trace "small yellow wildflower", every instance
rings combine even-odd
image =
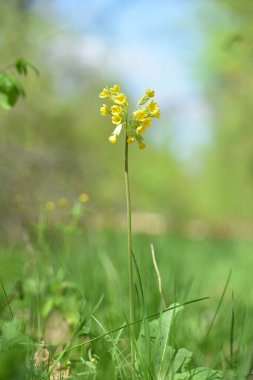
[[[146,95],[150,98],[155,96],[155,91],[148,88],[147,87],[145,94],[146,92]]]
[[[48,201],[45,205],[46,210],[48,211],[52,211],[55,207],[55,203],[51,201]]]
[[[136,120],[140,121],[141,122],[146,118],[147,114],[145,110],[141,109],[139,110],[138,110],[133,113]]]
[[[150,117],[148,117],[144,119],[142,123],[142,125],[145,129],[152,124],[150,123],[152,122]]]
[[[129,136],[127,139],[127,143],[133,143],[135,141],[134,138],[135,137]]]
[[[143,141],[139,142],[139,147],[141,150],[145,148],[147,146],[142,142]]]
[[[157,103],[155,103],[152,99],[151,102],[146,106],[146,110],[150,111],[151,112],[158,110],[159,110],[159,107]]]
[[[79,201],[83,203],[86,203],[89,199],[89,195],[86,193],[81,193],[78,197]]]
[[[113,105],[111,108],[111,111],[112,115],[117,115],[121,113],[122,109],[123,108],[117,105]]]
[[[116,135],[112,134],[114,135],[111,135],[108,139],[110,143],[115,144],[117,139]]]
[[[113,116],[112,117],[112,123],[118,125],[122,122],[122,119],[120,115],[115,115]]]
[[[137,126],[136,132],[137,130],[137,134],[142,134],[147,128],[147,127],[151,125],[151,119],[149,118],[145,118],[147,119],[144,119],[142,124],[138,127]]]
[[[145,129],[142,125],[138,127],[137,127],[136,131],[138,135],[141,135],[145,130]]]
[[[100,113],[102,116],[106,116],[108,114],[109,110],[107,105],[106,104],[102,104],[104,105],[100,108]]]
[[[118,94],[118,93],[120,90],[120,86],[116,84],[111,88],[109,89],[111,94],[115,94],[114,95]]]
[[[156,110],[152,112],[151,111],[151,116],[156,118],[160,118],[160,109],[158,109]]]
[[[105,87],[99,95],[100,98],[106,98],[110,96],[110,89],[109,91],[108,87]]]
[[[69,203],[68,201],[69,200],[63,197],[61,198],[59,198],[58,201],[58,205],[62,207],[67,207]]]
[[[125,103],[126,101],[126,95],[123,93],[121,93],[117,95],[113,98],[113,102],[121,105]]]

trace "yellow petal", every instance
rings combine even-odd
[[[155,96],[155,91],[148,88],[146,90],[146,95],[150,98]]]
[[[127,143],[133,143],[135,141],[134,138],[135,137],[129,136],[127,139]]]
[[[45,205],[46,210],[48,211],[52,211],[55,207],[55,203],[51,201],[48,201]]]
[[[110,143],[115,144],[117,139],[116,136],[117,135],[111,135],[108,139]]]
[[[68,199],[67,199],[63,197],[61,198],[59,198],[58,201],[58,205],[62,207],[67,207],[69,203]]]
[[[126,101],[126,95],[123,93],[121,93],[119,94],[113,98],[113,102],[114,102],[121,105],[122,103],[123,105]]]
[[[103,104],[103,105],[100,109],[100,114],[103,116],[107,115],[109,111],[108,108],[109,107],[105,104]]]
[[[100,98],[106,98],[110,96],[110,92],[108,88],[106,86],[99,95]]]
[[[89,195],[86,193],[81,193],[78,197],[79,201],[83,203],[86,203],[89,199]]]
[[[111,88],[109,89],[111,93],[116,95],[120,90],[120,86],[116,84]]]
[[[140,110],[135,111],[133,114],[136,120],[141,121],[141,122],[146,118],[147,114],[145,110],[144,109],[140,109]]]
[[[122,121],[122,119],[120,115],[116,115],[112,116],[112,123],[117,125],[121,123]]]
[[[112,115],[117,115],[121,113],[122,109],[123,108],[117,105],[113,105],[111,108],[111,111]]]

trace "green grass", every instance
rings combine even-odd
[[[251,284],[253,261],[253,241],[192,241],[179,236],[162,236],[156,237],[136,235],[134,239],[134,252],[138,263],[145,300],[145,313],[149,315],[160,311],[161,303],[157,279],[151,257],[150,244],[154,244],[156,257],[162,280],[163,291],[167,306],[175,302],[181,303],[204,297],[210,297],[210,299],[188,305],[179,313],[170,337],[171,344],[176,348],[184,347],[193,353],[192,365],[226,370],[227,378],[233,378],[227,371],[235,367],[237,372],[234,378],[245,378],[245,374],[251,369],[252,343],[253,334],[251,326],[253,315],[253,290]],[[52,310],[58,310],[69,323],[70,337],[79,319],[77,310],[82,303],[82,320],[89,337],[94,337],[121,326],[128,320],[128,286],[126,234],[120,232],[104,231],[90,233],[77,233],[70,251],[66,252],[66,245],[61,239],[51,238],[46,254],[34,248],[34,252],[29,253],[19,249],[2,249],[0,261],[1,277],[8,294],[16,294],[16,299],[11,302],[12,312],[20,319],[21,310],[27,310],[29,315],[22,323],[24,329],[28,335],[38,335],[38,325],[42,332]],[[112,369],[108,368],[108,378],[105,370],[109,365],[106,359],[111,342],[103,338],[92,345],[92,355],[98,355],[100,359],[96,365],[97,378],[103,378],[99,373],[104,373],[104,379],[110,378]],[[119,356],[122,364],[122,356],[127,357],[128,344],[127,335],[123,332],[119,342],[122,352]],[[136,316],[142,319],[143,307],[140,291],[137,291]],[[22,282],[25,294],[22,300],[18,299],[19,293],[15,286],[17,280]],[[8,322],[11,318],[8,308],[1,308],[1,319]],[[231,277],[222,301],[220,302],[230,271]],[[89,316],[92,312],[103,328]],[[36,286],[40,286],[41,296],[36,295]],[[1,306],[5,303],[3,292],[1,292]],[[73,340],[70,344],[81,343],[79,338]],[[84,374],[76,378],[94,378]],[[72,352],[72,357],[78,357],[82,354]],[[84,350],[84,355],[87,359],[88,351]],[[122,379],[127,376],[123,370]],[[140,323],[134,330],[140,329]],[[97,303],[96,311],[92,311]],[[67,290],[62,291],[64,285]]]

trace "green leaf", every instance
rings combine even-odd
[[[0,93],[1,97],[0,100],[0,104],[3,108],[8,109],[9,109],[15,105],[18,100],[19,96],[25,96],[25,92],[21,83],[13,76],[9,74],[2,72],[0,72]]]
[[[217,380],[224,379],[223,375],[222,375],[221,371],[213,370],[209,368],[203,367],[199,367],[179,374],[175,374],[173,378],[175,380]]]
[[[173,364],[173,367],[174,373],[181,371],[181,372],[186,370],[187,366],[191,360],[192,356],[192,352],[191,352],[184,348],[182,348],[177,351]]]
[[[15,64],[16,69],[19,74],[21,75],[25,75],[26,76],[28,71],[27,69],[27,65],[26,61],[22,59],[18,59]]]
[[[27,337],[23,335],[20,322],[15,319],[12,320],[7,322],[2,322],[1,325],[1,335],[0,333],[1,339],[1,350],[7,350],[13,347],[16,347],[18,343],[23,343],[27,341]]]
[[[148,323],[150,340],[151,358],[151,362],[153,363],[153,367],[156,369],[156,373],[164,372],[172,362],[175,350],[168,345],[169,335],[172,323],[176,315],[183,308],[178,304],[170,305],[172,309],[167,311],[163,313],[156,319]],[[141,328],[137,343],[138,354],[142,362],[147,356],[146,340],[145,329],[144,323]]]
[[[37,75],[39,75],[39,70],[33,65],[29,62],[23,58],[19,58],[15,63],[15,67],[17,71],[20,75],[22,75],[26,76],[28,73],[28,68],[32,69],[35,73]]]
[[[43,317],[45,317],[49,315],[52,310],[54,306],[54,301],[53,297],[48,297],[42,307],[42,311],[41,312]]]

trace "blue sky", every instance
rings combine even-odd
[[[83,57],[95,65],[101,64],[111,77],[124,78],[124,84],[133,97],[138,97],[146,87],[154,88],[157,94],[156,98],[161,107],[162,114],[166,115],[161,121],[162,127],[161,136],[164,132],[172,136],[172,148],[179,156],[187,159],[194,151],[198,145],[207,140],[210,117],[208,105],[201,92],[197,76],[198,68],[198,58],[204,42],[203,27],[200,18],[200,9],[207,0],[152,0],[119,1],[115,0],[48,0],[41,2],[42,11],[47,3],[53,10],[52,17],[56,17],[64,31],[74,30],[78,39],[78,49],[82,49],[83,40]],[[72,43],[73,53],[75,48]]]

